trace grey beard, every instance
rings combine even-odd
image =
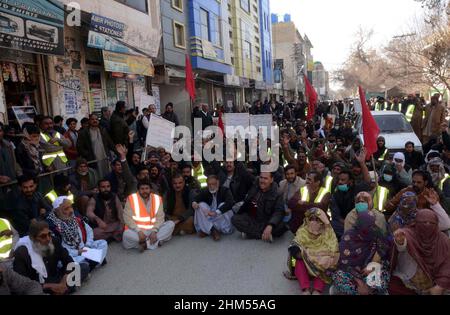
[[[55,250],[54,244],[51,240],[50,243],[47,245],[42,245],[38,242],[33,242],[33,248],[37,253],[43,257],[48,257],[53,255]]]
[[[438,185],[439,183],[442,178],[441,179],[441,174],[439,173],[433,173],[431,174],[432,180],[434,185]]]

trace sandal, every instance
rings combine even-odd
[[[289,271],[284,271],[283,274],[283,276],[287,279],[292,281],[293,280],[297,280],[296,276],[294,275]]]

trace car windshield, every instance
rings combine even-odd
[[[377,115],[373,117],[380,129],[380,132],[385,134],[396,133],[408,133],[413,132],[412,126],[408,123],[403,115]]]

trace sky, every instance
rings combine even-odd
[[[322,62],[329,72],[339,68],[348,56],[354,39],[354,35],[360,25],[365,29],[374,29],[374,35],[372,41],[372,46],[380,46],[390,41],[392,37],[408,33],[408,25],[414,24],[415,19],[421,16],[423,11],[421,4],[412,0],[271,0],[271,12],[280,15],[281,22],[285,13],[291,14],[291,18],[302,35],[307,34],[314,47],[313,52],[314,60]],[[330,82],[332,89],[339,87]]]

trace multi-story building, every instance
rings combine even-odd
[[[75,117],[79,120],[91,113],[100,111],[101,107],[109,105],[114,106],[118,100],[124,100],[129,108],[135,107],[148,106],[145,101],[149,98],[150,79],[154,74],[153,60],[157,57],[161,39],[160,14],[159,0],[116,0],[112,1],[94,0],[79,0],[75,2],[68,0],[24,0],[10,1],[0,0],[0,13],[2,17],[8,16],[10,20],[20,21],[32,26],[26,30],[27,41],[23,31],[10,36],[11,41],[0,40],[0,65],[19,75],[3,76],[0,80],[0,113],[8,112],[8,120],[14,119],[9,106],[32,106],[38,114],[61,115],[65,118]]]
[[[314,65],[313,78],[312,83],[318,94],[321,99],[324,100],[328,99],[329,95],[330,88],[329,87],[329,74],[325,69],[322,63],[318,61],[314,63]]]
[[[193,0],[188,2],[189,20],[189,46],[192,64],[193,69],[197,76],[196,82],[197,92],[197,101],[207,103],[211,105],[224,104],[224,99],[223,88],[225,75],[231,75],[233,71],[231,64],[229,28],[229,16],[228,12],[227,1],[207,0]]]
[[[260,18],[261,47],[262,55],[262,60],[263,80],[268,91],[273,89],[273,63],[272,40],[272,29],[270,7],[270,0],[259,0]]]
[[[292,22],[289,13],[284,16],[283,22],[279,22],[277,15],[272,14],[272,21],[273,43],[274,56],[277,82],[275,85],[276,90],[276,94],[285,96],[290,100],[296,100],[303,95],[304,85],[303,75],[307,74],[308,56],[310,53],[310,48],[296,27],[296,25]],[[306,49],[309,47],[309,51]]]
[[[232,63],[234,67],[234,75],[240,77],[240,86],[246,91],[242,95],[246,101],[250,101],[256,100],[255,87],[261,88],[263,85],[263,78],[261,41],[260,24],[260,7],[257,0],[230,0],[228,6],[230,13],[232,28],[231,32],[232,42],[230,48],[232,52]]]

